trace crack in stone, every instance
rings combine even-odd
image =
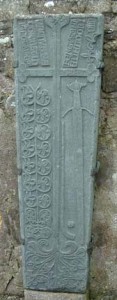
[[[4,290],[4,293],[7,291],[9,286],[14,278],[13,274],[7,283],[6,286]]]

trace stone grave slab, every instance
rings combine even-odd
[[[15,62],[14,60],[16,84],[17,142],[19,186],[20,218],[24,276],[24,288],[39,291],[56,291],[78,293],[85,293],[87,289],[89,266],[89,249],[90,245],[94,187],[94,177],[96,165],[96,155],[100,98],[103,34],[103,15],[88,15],[45,15],[22,17],[17,17],[14,23]]]

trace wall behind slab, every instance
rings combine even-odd
[[[93,248],[91,256],[90,273],[90,300],[117,300],[117,1],[111,0],[69,0],[53,1],[53,6],[48,6],[48,2],[39,0],[0,0],[0,159],[0,254],[0,300],[8,300],[22,299],[23,295],[23,289],[21,263],[21,252],[19,226],[19,213],[17,189],[16,147],[15,132],[15,106],[14,83],[13,58],[13,19],[16,14],[55,13],[102,12],[105,17],[104,61],[105,65],[102,78],[102,86],[100,116],[99,138],[98,149],[98,159],[100,162],[100,170],[96,178],[92,236],[93,238]]]

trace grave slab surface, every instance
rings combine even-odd
[[[89,257],[93,203],[94,179],[96,164],[96,156],[100,99],[103,33],[103,17],[99,15],[81,15],[44,15],[24,18],[16,18],[14,26],[15,46],[16,90],[17,114],[17,140],[19,187],[20,217],[24,275],[24,287],[33,290],[71,292],[86,293],[89,269]]]

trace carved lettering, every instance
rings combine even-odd
[[[39,63],[39,53],[38,55],[39,49],[38,51],[37,37],[35,29],[35,21],[31,20],[29,21],[28,21],[27,25],[28,31],[27,29],[28,33],[28,41],[30,49],[30,55],[31,57],[30,66],[37,66]]]
[[[90,18],[87,20],[87,24],[86,37],[87,44],[88,56],[88,69],[90,69],[90,73],[92,69],[95,68],[96,55],[95,50],[95,34],[96,24],[96,20],[94,18]]]
[[[37,37],[39,48],[39,56],[40,54],[39,59],[40,65],[45,66],[49,65],[48,54],[47,50],[48,48],[46,39],[46,35],[45,31],[44,26],[43,18],[39,18],[39,19],[35,21],[35,23],[37,31]]]
[[[82,37],[85,23],[84,20],[80,20],[80,22],[77,21],[77,19],[73,19],[71,22],[71,28],[70,35],[68,41],[68,45],[66,54],[65,59],[63,66],[64,67],[77,67],[78,63],[79,56],[81,47]]]
[[[19,29],[20,35],[22,46],[24,60],[24,64],[25,62],[27,66],[30,66],[30,51],[28,42],[27,37],[27,24],[23,22],[20,21],[19,24]]]

